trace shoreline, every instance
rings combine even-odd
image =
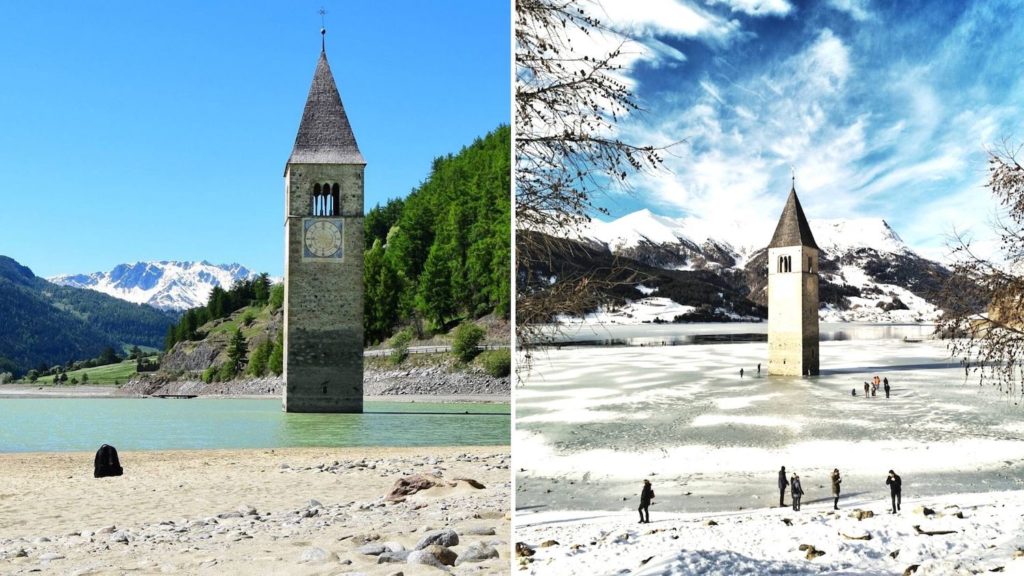
[[[122,394],[119,389],[112,386],[69,386],[10,384],[0,385],[0,399],[9,398],[145,398],[160,399],[155,396]],[[511,402],[510,395],[500,393],[498,394],[440,394],[436,395],[424,394],[364,395],[364,401],[377,402],[469,403],[504,404]],[[281,399],[281,394],[198,394],[197,398],[216,399]]]
[[[416,564],[411,553],[427,536],[452,529],[459,536],[445,546],[461,558],[461,571],[509,574],[511,459],[509,446],[371,447],[119,451],[123,476],[96,479],[92,477],[93,452],[0,453],[0,573],[124,573],[271,573],[318,574],[348,570],[382,576],[402,569],[408,574],[426,574],[437,570]],[[422,492],[390,500],[385,498],[399,479],[416,473],[439,484]],[[386,549],[395,563],[379,561]],[[480,489],[462,478],[473,479]]]

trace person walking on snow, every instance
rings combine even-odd
[[[870,393],[870,386],[869,384],[866,380],[864,383],[864,395],[865,397],[869,397]]]
[[[791,495],[794,511],[800,511],[800,503],[803,493],[801,483],[798,475],[794,473],[791,482]]]
[[[834,510],[838,510],[838,501],[840,493],[840,489],[841,479],[840,474],[837,468],[833,470],[831,477],[832,491],[834,498]]]
[[[891,513],[895,514],[900,511],[901,503],[901,477],[892,470],[890,470],[886,482],[890,489],[892,504],[892,508]]]
[[[782,466],[778,474],[778,486],[780,494],[780,502],[779,506],[782,507],[784,506],[784,496],[787,486],[789,486],[789,482],[786,475],[786,471],[784,466]]]
[[[890,397],[890,385],[888,380],[887,377],[883,379],[883,383],[884,387],[885,397],[888,398]]]
[[[649,480],[645,479],[644,482],[640,498],[640,504],[638,509],[640,516],[640,523],[650,523],[649,516],[649,507],[652,500],[655,496],[652,486]]]

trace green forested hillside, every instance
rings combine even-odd
[[[125,345],[160,347],[167,327],[173,323],[172,317],[151,307],[126,302],[95,291],[55,285],[34,275],[30,269],[5,256],[0,256],[0,372],[9,371],[20,374],[43,363],[54,364],[96,357],[107,347],[119,350]]]
[[[435,159],[429,177],[405,199],[396,199],[370,210],[365,219],[367,250],[365,254],[365,319],[367,344],[386,339],[401,324],[411,323],[419,327],[425,323],[434,328],[444,328],[463,318],[475,318],[492,312],[507,318],[510,308],[510,128],[501,126],[455,154]]]

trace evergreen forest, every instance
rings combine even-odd
[[[506,319],[510,311],[511,210],[510,205],[511,138],[509,126],[503,125],[454,154],[434,159],[429,177],[404,199],[394,199],[369,211],[364,220],[366,232],[365,275],[365,327],[367,344],[385,341],[399,326],[411,325],[421,334],[427,330],[446,330],[462,320],[478,318],[491,313]]]

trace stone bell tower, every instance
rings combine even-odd
[[[818,249],[795,191],[795,180],[768,249],[768,343],[769,351],[768,374],[789,376],[819,375],[819,333],[818,314],[819,302]]]
[[[364,308],[363,263],[364,241],[363,215],[365,162],[359,150],[347,117],[324,50],[321,50],[292,152],[285,168],[285,216],[284,390],[283,407],[287,412],[363,412],[363,318]]]

